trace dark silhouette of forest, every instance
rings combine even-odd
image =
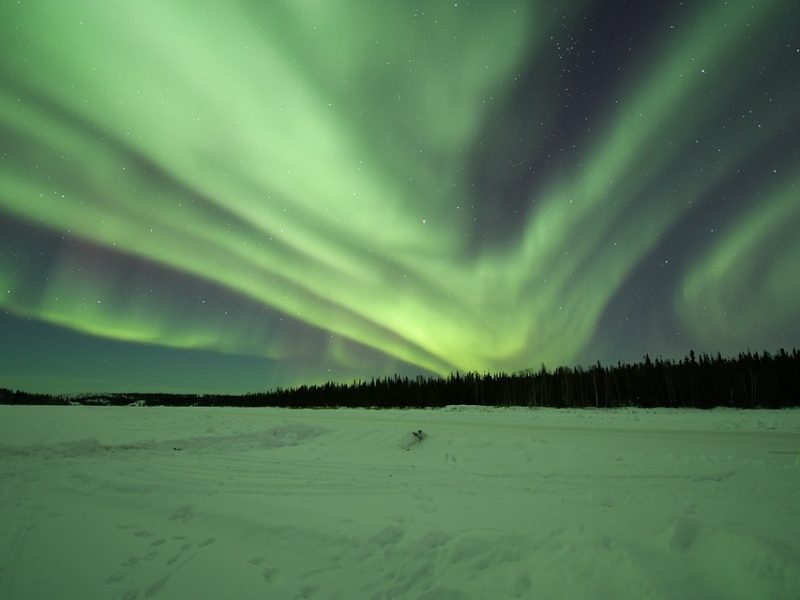
[[[530,370],[509,374],[454,373],[445,378],[419,376],[412,379],[397,376],[343,384],[330,383],[239,395],[129,393],[70,396],[34,394],[0,388],[0,404],[62,405],[67,404],[98,405],[282,407],[307,408],[361,407],[380,408],[429,408],[456,404],[473,405],[569,408],[662,407],[710,409],[716,407],[747,408],[783,408],[800,406],[800,351],[779,349],[776,353],[741,353],[735,357],[696,355],[693,351],[679,361],[645,358],[642,362],[604,366],[598,363],[588,368],[583,367]]]

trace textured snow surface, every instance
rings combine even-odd
[[[800,591],[800,411],[570,410],[451,407],[440,410],[310,410],[202,408],[0,407],[0,598],[324,599],[609,598],[799,598]],[[410,433],[422,429],[427,436],[418,443],[408,444]]]

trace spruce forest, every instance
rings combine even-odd
[[[37,394],[0,388],[0,404],[72,404],[95,405],[285,407],[304,408],[366,407],[371,408],[430,408],[461,404],[469,405],[573,408],[660,407],[709,409],[716,407],[747,408],[783,408],[800,406],[800,351],[779,349],[776,353],[741,353],[736,357],[697,355],[693,352],[679,361],[645,358],[640,362],[605,366],[598,363],[590,367],[560,367],[550,372],[546,367],[509,374],[454,373],[445,378],[419,376],[412,379],[395,376],[365,381],[358,380],[348,384],[330,383],[238,395],[137,393],[109,393],[72,396]]]

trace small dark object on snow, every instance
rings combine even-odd
[[[426,435],[420,428],[420,430],[412,432],[413,436],[420,441],[422,441],[426,436]]]

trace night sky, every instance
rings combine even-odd
[[[800,3],[793,0],[662,2],[558,2],[504,1],[392,2],[317,0],[196,2],[192,0],[0,0],[0,386],[39,392],[156,391],[239,392],[377,376],[502,371],[685,355],[688,351],[722,353],[800,346]]]

